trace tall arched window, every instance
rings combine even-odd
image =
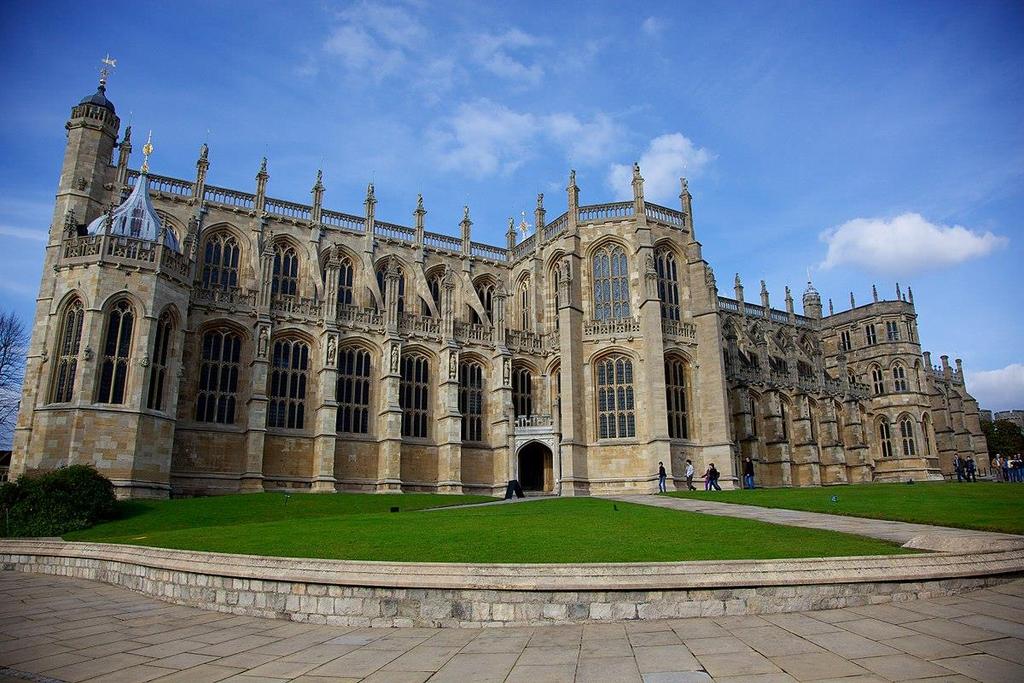
[[[336,431],[342,433],[354,433],[365,434],[369,432],[369,418],[371,375],[371,356],[366,350],[359,348],[341,349],[339,360],[338,377],[336,387],[336,399],[338,404],[336,422]]]
[[[397,269],[398,274],[397,309],[399,313],[404,313],[404,308],[405,286],[404,271],[400,266]],[[382,298],[386,303],[387,297],[386,285],[387,281],[386,275],[387,264],[385,263],[377,270],[376,275],[379,289],[381,293]]]
[[[909,389],[904,366],[898,362],[893,365],[892,371],[894,387],[894,391],[899,392],[907,392]]]
[[[338,273],[338,282],[337,303],[344,305],[352,305],[354,300],[353,279],[354,273],[352,261],[347,256],[341,260]]]
[[[667,357],[665,361],[666,400],[669,436],[673,439],[689,439],[687,389],[687,370],[685,362],[679,358]]]
[[[678,269],[674,252],[668,249],[660,249],[655,256],[658,294],[661,302],[661,314],[663,319],[680,320],[680,301],[678,281]]]
[[[624,249],[617,245],[610,245],[596,251],[593,260],[594,305],[594,318],[600,320],[629,318],[630,314],[629,291],[628,279],[629,275],[627,258]]]
[[[899,421],[899,426],[902,445],[903,455],[908,457],[916,455],[916,445],[913,427],[913,420],[908,416],[904,416]]]
[[[484,385],[483,368],[481,364],[471,361],[459,363],[459,409],[462,414],[462,424],[461,433],[463,441],[472,442],[483,442],[484,428]]]
[[[880,446],[880,451],[883,457],[892,457],[893,453],[893,448],[891,438],[891,431],[889,422],[884,417],[879,420],[878,427]]]
[[[927,413],[923,415],[921,424],[922,428],[922,440],[923,444],[922,449],[923,455],[930,456],[932,452],[931,443],[932,445],[932,426],[930,417]]]
[[[227,233],[220,233],[209,237],[206,243],[203,259],[202,282],[204,288],[230,289],[236,287],[238,282],[239,248],[238,244],[234,237]]]
[[[146,408],[159,411],[164,409],[164,391],[169,352],[173,330],[173,323],[170,313],[165,312],[158,321],[155,338],[153,356],[151,360],[150,380]]]
[[[285,339],[274,342],[271,368],[267,427],[279,428],[300,429],[304,428],[304,413],[308,380],[309,360],[309,346],[304,342],[299,340]]]
[[[532,330],[532,323],[530,293],[530,282],[528,278],[524,278],[520,283],[519,288],[519,298],[520,328],[523,330]]]
[[[781,419],[782,439],[788,441],[791,432],[789,424],[791,416],[791,412],[787,401],[783,400],[780,400],[780,409]]]
[[[76,299],[67,305],[64,311],[57,341],[57,354],[51,392],[50,403],[56,403],[69,402],[73,399],[76,374],[84,316],[84,309],[80,300]]]
[[[631,360],[623,355],[616,354],[600,360],[597,365],[598,411],[598,435],[600,439],[613,438],[626,438],[635,436],[635,426],[633,372]]]
[[[515,416],[524,416],[528,417],[532,415],[533,388],[532,381],[532,374],[529,368],[521,367],[514,367],[512,373],[512,396],[515,413]]]
[[[479,281],[474,286],[476,292],[489,320],[493,320],[493,298],[494,286],[492,282],[488,281]],[[476,324],[481,324],[482,320],[476,310],[471,307],[471,321]]]
[[[235,420],[240,360],[241,336],[229,330],[209,330],[203,335],[196,407],[196,421],[223,424],[234,424]]]
[[[100,372],[100,380],[96,403],[121,404],[125,402],[125,391],[129,368],[129,357],[133,333],[134,315],[131,307],[126,300],[121,300],[113,306],[108,314]]]
[[[428,287],[433,303],[439,314],[441,314],[441,296],[442,286],[441,282],[443,275],[442,273],[435,273],[428,278]],[[423,316],[431,316],[430,308],[424,301],[421,308]]]
[[[294,248],[283,244],[275,246],[274,255],[272,286],[272,294],[293,296],[298,293],[298,257]]]
[[[560,309],[559,305],[560,275],[559,269],[556,267],[551,270],[553,287],[552,298],[553,306],[554,328],[556,330],[560,329],[559,311]]]
[[[429,386],[430,382],[429,367],[429,361],[426,357],[416,354],[402,356],[399,400],[402,411],[402,435],[407,437],[428,438],[429,396]]]
[[[871,368],[871,376],[874,395],[880,395],[884,393],[884,386],[883,373],[880,367],[874,364]]]

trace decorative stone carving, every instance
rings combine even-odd
[[[457,379],[458,373],[458,362],[459,358],[458,351],[453,350],[449,352],[449,371],[448,373],[449,379]]]
[[[390,370],[393,374],[399,372],[400,360],[400,349],[397,343],[392,343],[390,346]]]
[[[151,361],[150,360],[149,354],[144,354],[139,361],[139,365],[144,368],[149,366]]]
[[[331,368],[335,368],[337,351],[336,346],[336,339],[334,335],[328,336],[327,345],[327,367]]]
[[[268,353],[270,332],[268,326],[261,326],[258,333],[257,354],[258,358],[266,358]]]
[[[507,358],[503,358],[503,386],[507,387],[511,386],[511,359]]]

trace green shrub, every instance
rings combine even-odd
[[[113,516],[115,505],[113,484],[89,465],[73,465],[35,476],[23,475],[15,482],[6,483],[0,489],[0,530],[6,536],[59,536],[70,531],[84,529]]]

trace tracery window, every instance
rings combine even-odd
[[[531,371],[525,367],[514,367],[512,373],[512,396],[515,412],[515,416],[524,416],[528,417],[532,415],[533,388]]]
[[[630,359],[619,354],[606,357],[597,363],[598,404],[597,408],[598,436],[602,439],[635,437],[635,414],[633,380],[633,367]]]
[[[488,319],[493,320],[493,297],[494,287],[492,283],[484,281],[480,282],[475,285],[475,290],[480,300],[487,315]],[[476,324],[481,324],[482,320],[479,315],[476,309],[471,308],[471,321]]]
[[[164,396],[164,391],[168,360],[168,355],[173,329],[173,324],[170,314],[165,312],[158,321],[155,338],[153,356],[151,360],[150,380],[147,401],[147,408],[153,410],[163,410]]]
[[[789,427],[790,413],[789,407],[787,401],[780,401],[781,424],[782,432],[782,439],[788,441],[790,431]]]
[[[338,272],[338,276],[337,303],[343,305],[352,305],[354,298],[354,291],[353,287],[354,271],[352,262],[347,256],[341,260]]]
[[[662,249],[655,253],[655,264],[657,275],[657,283],[658,295],[661,302],[661,318],[680,321],[680,300],[678,280],[678,268],[674,252],[668,249]]]
[[[338,378],[336,384],[336,400],[338,404],[336,419],[336,431],[340,433],[353,433],[364,434],[369,433],[369,418],[371,375],[371,356],[365,349],[351,347],[340,351],[339,356]]]
[[[57,356],[55,362],[55,369],[51,392],[50,403],[70,402],[73,398],[77,367],[84,316],[84,309],[80,300],[76,299],[67,305],[64,311],[57,341]]]
[[[559,305],[560,275],[559,270],[557,267],[552,270],[553,295],[552,295],[554,319],[554,329],[558,330],[560,325],[559,314]]]
[[[294,248],[283,244],[275,246],[272,281],[272,294],[294,296],[298,291],[298,257]]]
[[[441,286],[442,275],[438,273],[429,278],[428,283],[428,288],[435,307],[440,315],[442,314],[441,307],[441,298],[442,284]],[[430,308],[424,301],[421,308],[422,315],[427,317],[431,316]]]
[[[889,341],[900,341],[900,335],[897,321],[886,321],[887,339]]]
[[[899,421],[900,436],[902,441],[903,455],[908,457],[916,455],[916,446],[913,428],[913,420],[908,416],[904,416]]]
[[[847,351],[852,349],[850,332],[847,330],[845,330],[840,333],[840,345],[839,343],[840,350]]]
[[[894,386],[894,391],[899,392],[907,392],[909,389],[904,366],[898,362],[893,366],[892,370]]]
[[[531,304],[530,299],[530,284],[529,279],[523,279],[519,287],[520,330],[532,330]]]
[[[196,421],[201,422],[225,424],[235,424],[236,400],[240,363],[241,337],[230,330],[210,330],[203,335],[196,407]]]
[[[629,275],[627,258],[624,249],[618,245],[610,245],[598,250],[593,257],[594,315],[595,320],[623,319],[630,317],[629,288],[628,281]]]
[[[932,428],[930,416],[927,414],[923,415],[921,424],[922,428],[923,454],[927,456],[931,455],[932,449],[931,451]]]
[[[865,326],[865,339],[866,345],[870,346],[877,344],[877,338],[874,324],[869,324]]]
[[[108,314],[100,372],[100,380],[96,403],[123,404],[125,399],[125,391],[129,368],[129,355],[131,347],[134,319],[132,308],[126,300],[122,300],[115,304]]]
[[[273,428],[303,429],[309,365],[309,346],[303,341],[292,339],[274,341],[271,365],[267,426]]]
[[[682,359],[669,357],[665,361],[666,399],[669,437],[673,439],[689,439],[687,393],[687,369],[686,364]]]
[[[397,284],[397,309],[399,313],[404,313],[405,284],[404,271],[400,266],[396,268],[398,273]],[[386,304],[387,298],[387,278],[386,276],[387,264],[378,269],[376,275],[378,284],[382,298]]]
[[[880,367],[874,364],[871,368],[871,376],[873,388],[873,393],[876,395],[880,395],[884,393],[884,386],[883,373]]]
[[[893,448],[891,440],[891,431],[889,422],[883,417],[878,424],[880,444],[880,450],[883,457],[892,457],[893,453]]]
[[[483,368],[481,364],[471,361],[461,362],[459,368],[459,409],[462,414],[462,425],[461,430],[462,440],[468,442],[483,442],[484,408],[484,387]]]
[[[429,395],[429,362],[426,357],[416,354],[402,356],[399,402],[402,412],[402,435],[406,437],[424,438],[428,437]]]
[[[237,241],[233,236],[227,233],[220,233],[210,237],[206,242],[203,259],[202,282],[204,288],[217,288],[227,290],[238,286],[239,247]]]

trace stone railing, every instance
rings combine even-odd
[[[174,251],[166,247],[162,252],[161,263],[161,268],[168,271],[181,278],[187,278],[191,272],[191,260],[183,254]]]
[[[87,235],[75,237],[64,238],[62,245],[62,258],[68,259],[87,257],[98,255],[100,251],[101,239],[100,235]]]
[[[149,240],[109,234],[108,238],[106,255],[120,260],[141,262],[149,264],[155,263],[157,243]]]
[[[528,237],[514,247],[512,251],[513,258],[516,259],[521,258],[533,252],[535,243],[537,238],[536,234],[535,234]]]
[[[684,224],[685,215],[680,211],[675,210],[655,204],[649,203],[645,203],[645,214],[647,218],[676,227],[682,227]]]
[[[867,385],[856,383],[850,383],[846,387],[841,380],[825,377],[820,382],[816,377],[806,376],[798,376],[794,377],[788,373],[773,371],[766,372],[759,368],[749,367],[730,368],[727,372],[728,379],[743,384],[761,384],[779,387],[796,388],[807,393],[820,393],[830,395],[845,395],[860,399],[867,397],[870,389]]]
[[[578,221],[582,223],[588,221],[603,221],[620,218],[627,218],[634,215],[634,203],[630,201],[628,202],[620,202],[583,206],[579,207],[578,214]]]
[[[322,313],[322,302],[315,299],[302,297],[291,295],[278,295],[272,298],[271,306],[272,310],[277,313],[294,314],[312,317],[320,317]]]
[[[476,242],[471,242],[470,252],[472,256],[479,258],[501,262],[507,261],[507,251],[487,244]]]
[[[584,321],[583,337],[626,336],[633,336],[640,333],[640,327],[639,320],[633,316],[629,318],[598,320],[590,320]]]
[[[207,185],[204,192],[204,201],[211,203],[242,208],[244,209],[251,210],[255,208],[256,195],[219,187]]]
[[[561,338],[560,332],[556,330],[543,335],[543,341],[542,341],[544,350],[551,352],[557,352],[560,350]]]
[[[191,197],[193,192],[193,184],[190,182],[174,178],[152,174],[148,174],[148,184],[150,191],[185,197]],[[128,173],[128,184],[133,187],[138,177],[139,173],[137,171]]]
[[[531,331],[510,329],[506,331],[506,345],[513,351],[524,353],[541,353],[543,350],[543,339],[540,335]]]
[[[424,232],[424,246],[430,248],[446,252],[457,253],[461,252],[461,240],[455,237],[438,233],[430,232]]]
[[[310,220],[312,207],[305,205],[268,197],[265,201],[264,208],[268,213],[281,217],[304,221]]]
[[[798,327],[810,328],[814,326],[814,319],[802,315],[792,314],[792,321],[789,312],[776,309],[769,309],[769,317],[772,321],[784,324],[793,324]],[[739,313],[741,303],[734,299],[720,296],[718,299],[719,309],[725,311]],[[762,306],[746,302],[742,302],[744,314],[749,317],[761,318],[765,316],[765,310]]]
[[[321,214],[321,222],[325,225],[356,233],[365,233],[365,219],[363,218],[335,211],[323,210]]]
[[[665,336],[689,341],[696,342],[696,329],[695,325],[689,322],[664,319],[662,321],[662,331]]]
[[[481,324],[454,322],[454,335],[457,340],[464,341],[470,341],[487,342],[491,341],[491,327]]]
[[[396,224],[374,221],[374,235],[385,239],[389,239],[404,242],[415,242],[415,230]]]
[[[438,319],[406,313],[401,313],[398,322],[398,331],[413,334],[420,334],[432,337],[439,337],[441,334],[441,321]]]
[[[560,234],[568,226],[568,211],[556,218],[545,226],[543,232],[544,240],[547,241]]]
[[[554,425],[554,421],[552,415],[519,415],[515,417],[514,427],[518,429],[541,428],[549,428]]]
[[[369,308],[365,308],[349,305],[339,304],[337,308],[337,320],[339,324],[346,326],[379,329],[383,328],[384,322],[384,316],[382,312]]]
[[[208,287],[194,289],[192,293],[192,300],[193,304],[225,306],[232,307],[241,305],[255,307],[257,300],[257,290],[246,290],[236,287],[230,288]]]

